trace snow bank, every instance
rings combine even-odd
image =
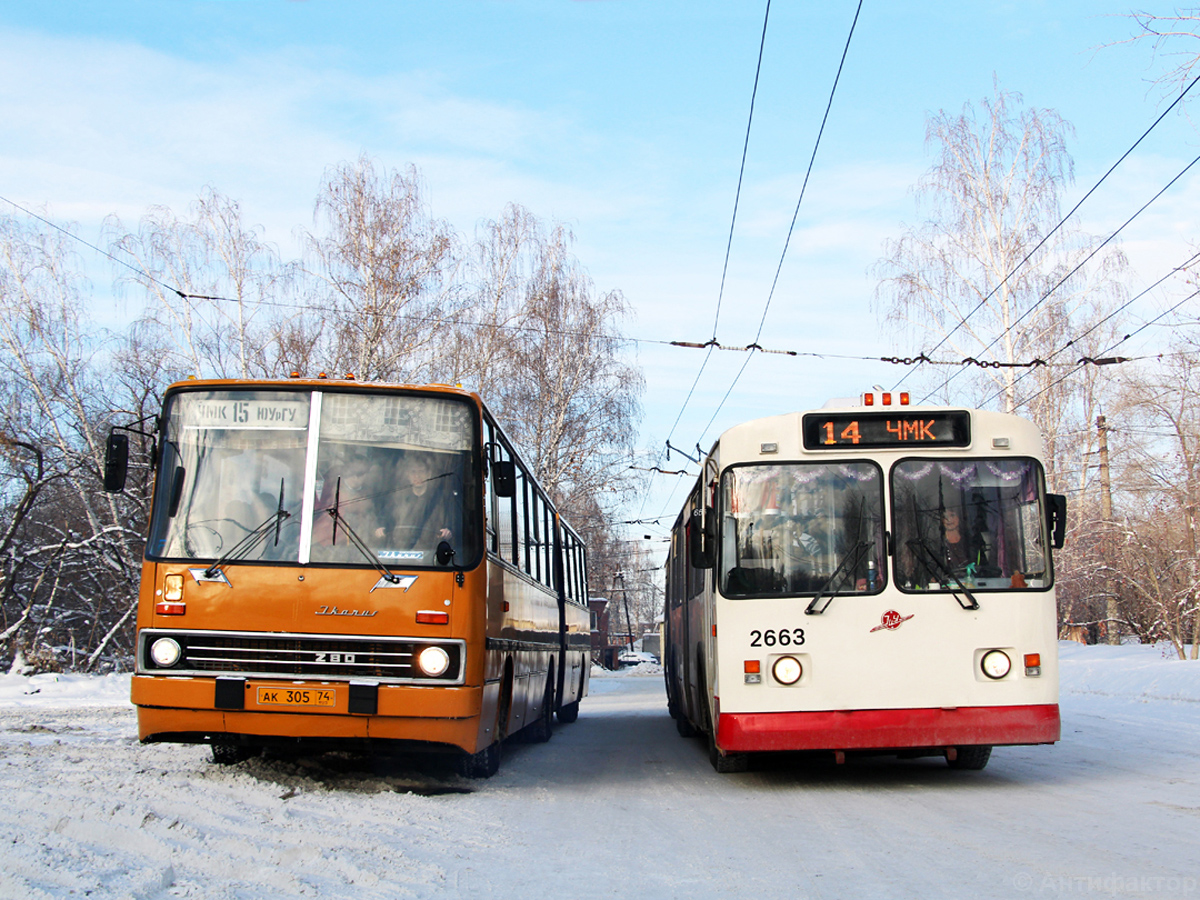
[[[1074,642],[1059,642],[1060,666],[1060,692],[1065,695],[1093,695],[1131,700],[1160,700],[1200,703],[1200,660],[1180,660],[1170,645],[1084,645]]]
[[[29,677],[16,674],[0,675],[0,708],[50,707],[54,708],[127,706],[130,702],[130,673],[99,676],[59,673],[46,673]]]

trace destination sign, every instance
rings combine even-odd
[[[308,424],[308,399],[267,399],[244,396],[236,397],[210,397],[192,399],[185,408],[185,428],[228,429],[305,429]]]
[[[803,445],[808,450],[836,449],[850,446],[862,449],[880,449],[901,446],[939,446],[964,447],[970,445],[970,414],[965,411],[936,411],[926,412],[898,411],[817,413],[806,414],[802,419]]]

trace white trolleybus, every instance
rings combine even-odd
[[[751,754],[773,751],[832,751],[839,763],[851,752],[893,753],[902,756],[943,755],[953,768],[983,769],[994,745],[1050,744],[1060,739],[1055,599],[1050,548],[1063,546],[1065,498],[1045,493],[1041,434],[1024,418],[989,411],[908,406],[908,394],[883,393],[831,404],[820,411],[782,415],[741,424],[723,433],[703,463],[702,473],[674,525],[667,567],[665,671],[669,708],[682,735],[707,734],[712,763],[719,772],[744,770]]]
[[[498,770],[501,740],[518,732],[534,740],[549,740],[552,717],[573,722],[588,685],[590,642],[585,550],[477,394],[448,387],[360,383],[347,379],[185,381],[169,387],[156,425],[155,484],[137,614],[136,668],[131,682],[141,741],[210,742],[216,762],[234,762],[267,745],[388,746],[456,755],[464,774],[484,778]],[[118,430],[111,436],[106,488],[123,489],[129,439]]]

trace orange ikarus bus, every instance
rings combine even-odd
[[[585,550],[476,394],[449,387],[358,383],[348,379],[192,380],[170,386],[156,427],[156,479],[138,604],[135,672],[131,684],[141,740],[210,743],[216,763],[236,762],[269,745],[391,746],[456,754],[462,773],[485,778],[498,770],[501,741],[518,731],[532,740],[549,740],[552,721],[572,722],[588,687],[590,629]],[[119,428],[110,436],[106,488],[123,490],[129,441]]]

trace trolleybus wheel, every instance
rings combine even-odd
[[[744,772],[748,770],[749,755],[745,753],[724,753],[717,748],[715,741],[715,734],[710,732],[708,739],[709,758],[716,772],[723,774]]]
[[[462,776],[473,779],[490,778],[498,772],[500,763],[502,742],[498,740],[487,747],[473,754],[465,754],[457,759],[457,770]]]
[[[562,724],[571,724],[577,720],[579,712],[579,702],[575,701],[561,706],[556,713],[558,721]]]
[[[677,731],[680,736],[686,738],[690,738],[696,736],[697,730],[688,718],[685,711],[680,710],[678,716],[675,721]]]
[[[989,761],[993,746],[987,745],[957,746],[954,760],[947,758],[948,766],[953,769],[968,770],[981,770],[985,768]]]

